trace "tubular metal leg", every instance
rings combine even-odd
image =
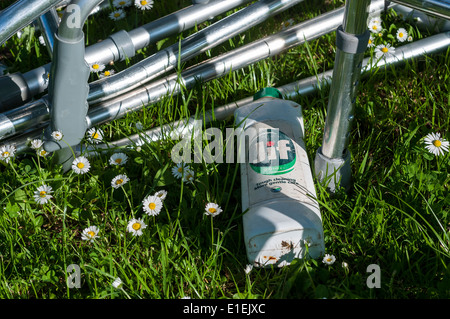
[[[54,36],[57,31],[59,24],[59,18],[57,14],[56,10],[53,6],[48,12],[41,16],[39,18],[37,21],[43,37],[50,57],[53,57],[54,40]]]
[[[327,185],[330,191],[334,192],[339,185],[349,189],[351,183],[350,154],[348,147],[351,125],[354,118],[354,106],[364,53],[367,46],[369,34],[367,28],[368,8],[371,0],[346,0],[343,25],[337,31],[337,47],[326,119],[322,147],[317,150],[315,161],[315,174],[319,181]]]

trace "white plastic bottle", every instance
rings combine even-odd
[[[241,161],[242,208],[245,213],[243,217],[244,238],[249,262],[257,266],[263,267],[275,264],[280,267],[291,263],[294,258],[318,258],[324,254],[324,241],[322,221],[311,170],[303,139],[304,129],[301,106],[292,101],[284,100],[280,92],[273,88],[265,88],[254,95],[254,102],[239,108],[235,112],[235,121],[241,129],[241,138],[246,138],[248,142],[245,146],[245,162]]]

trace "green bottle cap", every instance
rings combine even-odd
[[[283,97],[281,93],[278,89],[270,87],[267,87],[262,89],[253,95],[253,100],[256,100],[265,97],[271,97],[283,99]]]

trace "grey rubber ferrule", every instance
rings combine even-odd
[[[130,58],[134,56],[136,51],[135,47],[130,36],[129,35],[125,30],[121,30],[121,31],[115,33],[108,37],[114,42],[118,50],[119,54],[119,58],[118,60],[122,61],[126,59],[126,58]]]
[[[338,49],[344,52],[353,54],[364,53],[367,48],[368,43],[370,35],[370,31],[367,29],[365,33],[358,35],[351,34],[344,32],[342,26],[339,26],[336,32],[336,45]]]
[[[317,150],[314,162],[314,168],[315,176],[320,183],[325,186],[329,192],[334,193],[341,187],[345,188],[346,191],[349,191],[351,184],[351,155],[348,149],[345,153],[342,158],[329,158],[323,155],[320,148]]]
[[[84,58],[85,51],[84,40],[84,36],[79,39],[69,41],[62,39],[55,35],[55,43],[54,58],[50,75],[49,85],[50,116],[51,120],[50,124],[45,133],[45,143],[44,147],[47,152],[52,152],[70,146],[78,145],[84,137],[87,127],[87,123],[86,119],[88,108],[87,98],[89,90],[88,80],[90,73],[90,69]],[[51,133],[56,130],[61,131],[65,142],[55,140],[51,138]]]

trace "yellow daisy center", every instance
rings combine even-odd
[[[399,34],[400,39],[401,38],[405,35],[401,32]]]
[[[117,158],[116,160],[115,158],[115,162],[118,164],[119,164],[123,161],[122,160],[121,158]]]
[[[7,157],[11,154],[7,151],[6,151],[2,153],[2,154],[3,157]]]
[[[47,152],[45,150],[41,150],[40,153],[40,155],[45,155]]]
[[[141,227],[142,226],[138,223],[134,223],[132,226],[133,229],[135,230],[139,230]]]
[[[88,233],[87,233],[90,237],[94,237],[95,236],[95,232],[93,231],[88,231]]]
[[[118,18],[120,15],[120,13],[116,12],[114,15],[114,17]]]
[[[40,191],[39,196],[42,198],[46,196],[46,192],[44,191]]]
[[[435,147],[439,147],[443,144],[442,143],[440,140],[435,140],[434,139],[433,144]]]
[[[111,72],[110,71],[106,71],[105,70],[104,75],[107,76],[111,75]]]
[[[373,30],[377,30],[378,29],[377,25],[374,24],[372,27]]]
[[[120,0],[119,5],[123,5],[127,2],[124,1],[121,1]]]
[[[95,64],[91,67],[93,67],[93,69],[99,69],[100,65],[99,67],[99,64]]]
[[[140,1],[141,5],[145,6],[148,2],[144,0]]]
[[[79,163],[78,162],[76,166],[80,169],[83,169],[85,165],[83,164],[85,163],[80,162]]]
[[[386,47],[384,47],[380,50],[384,53],[386,53],[390,50]]]
[[[123,183],[123,179],[120,179],[116,180],[116,185],[119,185]]]
[[[92,135],[92,136],[94,139],[98,139],[100,135],[96,132],[95,131]]]
[[[182,167],[179,167],[178,170],[179,173],[182,173],[183,169]]]
[[[368,44],[372,44],[372,40],[370,38],[368,41]]]
[[[152,202],[153,203],[151,203],[148,205],[151,210],[154,210],[156,208],[156,204]]]
[[[213,207],[209,208],[208,211],[212,214],[216,213],[218,211]]]

